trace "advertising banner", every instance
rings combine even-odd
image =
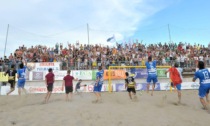
[[[125,79],[126,78],[125,73],[127,71],[123,70],[110,70],[110,75],[111,77],[109,78],[114,79]],[[109,76],[109,71],[108,70],[104,70],[104,80],[108,80]]]
[[[134,73],[134,78],[138,79],[143,78],[147,78],[148,75],[147,70],[148,69],[136,68],[138,69],[134,68],[132,69],[130,69],[130,71],[133,75]],[[166,69],[157,69],[157,76],[160,78],[167,78],[167,75],[165,73]]]
[[[35,94],[38,93],[38,94],[42,93],[46,93],[47,91],[47,90],[46,86],[42,85],[44,86],[30,86],[26,85],[25,88],[27,92],[27,93],[31,94]],[[90,84],[85,87],[84,86],[80,88],[80,91],[83,92],[93,92],[94,87],[95,86]],[[64,91],[62,91],[62,87],[60,86],[54,86],[52,94],[53,93],[65,93],[65,88]],[[2,86],[1,89],[1,95],[6,95],[6,93],[10,91],[10,86]],[[107,84],[103,84],[102,89],[102,91],[108,91],[108,86]],[[11,93],[11,95],[18,95],[18,89],[16,88],[14,92]],[[75,91],[75,86],[74,84],[73,90]]]
[[[167,69],[157,69],[157,76],[160,78],[167,78],[167,74],[165,74],[166,70]]]
[[[92,70],[92,80],[96,80],[96,73],[99,71],[97,70]]]
[[[6,72],[0,72],[0,82],[7,82],[8,80],[8,75],[6,76],[4,76],[4,73]]]
[[[63,80],[63,78],[67,75],[67,71],[55,71],[53,72],[55,76],[55,80]],[[71,71],[71,76],[73,72],[74,71]],[[45,75],[48,73],[47,71]]]
[[[5,77],[4,74],[6,72],[0,72],[0,82],[7,82],[8,80],[8,73]],[[26,71],[26,80],[30,79],[29,78],[29,73],[30,72]],[[15,76],[16,78],[16,82],[18,79],[17,78],[17,74]]]
[[[135,72],[133,72],[135,73],[131,72],[136,75],[133,77],[137,79],[140,78],[147,78],[148,75],[147,70],[148,69],[135,69]]]
[[[125,88],[125,84],[121,83],[116,83],[115,86],[117,92],[121,91],[125,91],[126,89]],[[137,83],[136,86],[136,90],[147,90],[147,83]],[[162,88],[160,88],[160,83],[157,83],[155,87],[155,90],[158,91]],[[152,89],[152,86],[150,86],[150,89]]]
[[[45,62],[37,63],[33,63],[29,62],[31,63],[27,63],[27,66],[30,71],[48,71],[49,68],[52,68],[54,71],[59,70],[60,70],[60,62]]]
[[[32,74],[32,80],[44,80],[43,73],[44,72],[37,71],[33,71]]]
[[[77,70],[72,72],[74,73],[72,74],[74,78],[76,78],[84,80],[92,80],[92,70]]]

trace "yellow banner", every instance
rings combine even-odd
[[[8,73],[5,77],[4,74],[6,72],[0,72],[0,82],[7,82],[9,78]],[[18,80],[17,77],[17,73],[15,76],[15,78],[16,82]],[[12,81],[13,79],[14,77],[12,77]]]
[[[4,73],[6,72],[0,72],[0,82],[7,82],[8,80],[8,75],[4,76]]]

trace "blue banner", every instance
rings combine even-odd
[[[116,92],[125,91],[125,84],[121,83],[117,83],[115,84],[116,88]],[[136,90],[145,90],[146,92],[147,88],[147,83],[137,83],[136,86]],[[155,90],[158,91],[160,91],[160,83],[157,83],[155,86]],[[150,91],[152,88],[152,84],[150,87]]]

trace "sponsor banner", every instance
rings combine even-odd
[[[70,75],[74,77],[76,80],[76,78],[84,80],[92,80],[93,74],[92,76],[92,70],[72,70]],[[67,75],[67,71],[53,71],[53,72],[55,76],[55,80],[63,80],[63,78]],[[45,75],[49,73],[48,72],[44,72],[44,78],[45,80]],[[96,75],[97,74],[94,75],[95,77]]]
[[[139,78],[147,78],[148,75],[147,70],[148,69],[135,69],[135,73],[134,71],[131,71],[131,73],[135,74],[134,77],[134,78],[138,79]]]
[[[157,69],[157,76],[160,78],[167,78],[167,74],[165,74],[166,70],[167,69]]]
[[[96,80],[96,73],[99,71],[97,70],[92,70],[92,80]]]
[[[44,80],[43,73],[44,72],[37,71],[33,71],[32,74],[32,80]]]
[[[0,72],[0,82],[8,82],[8,73],[5,77],[4,74],[5,72]],[[29,78],[29,72],[26,71],[26,80],[30,79]],[[17,74],[15,75],[16,79],[15,79],[17,82],[18,78],[17,80]]]
[[[110,78],[113,79],[125,79],[126,78],[125,73],[127,71],[123,70],[110,70]],[[104,80],[108,80],[109,78],[109,70],[104,70]]]
[[[46,86],[25,86],[25,88],[27,92],[27,93],[31,94],[30,93],[32,94],[39,93],[47,93],[47,89]],[[80,91],[83,92],[93,92],[94,86],[95,85],[87,85],[85,88],[84,86],[80,88]],[[65,88],[64,91],[62,91],[62,87],[60,86],[54,86],[52,94],[53,93],[65,93]],[[1,95],[6,95],[6,93],[10,91],[10,86],[2,86],[1,89]],[[108,86],[107,84],[103,84],[102,89],[102,91],[108,91]],[[11,95],[18,95],[18,89],[16,88],[14,92],[11,93]],[[75,92],[75,86],[77,85],[74,85],[73,89]]]
[[[187,89],[198,89],[200,85],[199,82],[183,82],[181,85],[181,89],[184,89],[182,90]],[[161,83],[161,90],[170,90],[170,83]]]
[[[25,72],[25,79],[28,80],[30,79],[30,73],[27,69]],[[16,80],[18,80],[17,77]]]
[[[28,94],[33,93],[31,94],[40,93],[47,93],[47,89],[46,86],[25,86],[25,88]],[[10,91],[10,86],[2,86],[1,89],[1,95],[6,95],[6,93]],[[64,91],[62,91],[62,87],[60,86],[55,86],[53,89],[53,93],[64,93],[65,89]],[[12,95],[18,95],[18,90],[17,88],[14,90],[15,91],[10,94]],[[24,94],[23,92],[22,94]]]
[[[27,63],[27,66],[30,71],[48,71],[49,68],[52,68],[54,71],[59,70],[60,70],[60,62],[43,62],[41,63]]]
[[[117,92],[122,91],[126,91],[125,86],[123,83],[116,83],[115,87]],[[147,90],[147,83],[137,83],[136,86],[136,90]],[[157,83],[155,87],[155,90],[158,91],[162,88],[160,88],[160,83]],[[150,91],[152,88],[152,86],[150,86]]]
[[[143,78],[147,78],[148,74],[147,69],[137,68],[132,68],[131,70],[130,68],[130,73],[134,74],[134,78],[138,79]],[[165,73],[166,69],[157,69],[157,76],[160,78],[167,78],[167,75]]]
[[[8,75],[6,76],[3,74],[6,72],[0,72],[0,82],[7,82],[8,80]]]
[[[75,70],[77,71],[73,71],[72,74],[74,78],[76,78],[84,80],[92,80],[92,75],[93,77],[92,72],[92,70]],[[95,76],[96,76],[96,75],[95,74]]]
[[[52,72],[54,73],[54,79],[57,80],[63,80],[63,78],[67,75],[67,71],[56,71]],[[71,74],[72,76],[72,72],[71,70]],[[48,73],[47,71],[45,75]]]

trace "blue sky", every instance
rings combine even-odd
[[[0,40],[1,44],[0,49],[0,57],[4,56],[4,46],[6,34],[7,24],[10,24],[9,35],[8,37],[6,54],[8,55],[13,52],[19,46],[23,44],[28,47],[34,45],[46,45],[54,48],[56,42],[61,42],[66,46],[67,42],[74,43],[78,40],[84,44],[88,44],[87,39],[87,23],[89,24],[90,30],[90,44],[97,44],[101,43],[103,45],[110,44],[105,41],[114,34],[116,39],[119,42],[139,39],[139,41],[143,40],[143,43],[169,42],[168,25],[169,23],[171,34],[171,38],[173,42],[183,42],[198,43],[207,45],[210,41],[210,16],[209,14],[210,10],[208,6],[210,2],[209,0],[129,0],[105,0],[101,1],[97,0],[79,0],[75,1],[71,0],[27,0],[0,0]]]

